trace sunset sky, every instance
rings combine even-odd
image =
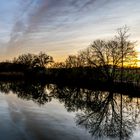
[[[99,38],[104,39],[110,38],[115,35],[117,28],[127,25],[130,29],[131,36],[130,39],[137,41],[137,50],[140,54],[140,0],[0,0],[0,61],[10,59],[20,54],[27,53],[37,53],[41,51],[45,52],[50,55],[53,56],[56,61],[64,60],[69,54],[75,54],[80,50],[86,48],[94,40]]]

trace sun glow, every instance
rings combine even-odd
[[[136,48],[137,53],[137,57],[138,61],[137,63],[139,68],[140,66],[140,46]]]

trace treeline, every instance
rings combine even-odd
[[[112,82],[131,82],[139,84],[140,80],[140,69],[136,67],[137,61],[137,55],[135,49],[135,42],[129,41],[128,27],[124,27],[117,30],[117,35],[109,40],[96,40],[92,42],[90,46],[86,49],[81,51],[76,55],[72,55],[68,56],[64,62],[54,62],[53,58],[45,53],[41,52],[37,55],[28,53],[29,54],[25,54],[18,56],[20,57],[15,58],[10,62],[0,62],[0,76],[8,76],[13,74],[22,76],[31,77],[36,77],[40,76],[48,79],[60,81],[72,81],[70,82],[77,81],[100,81],[105,82],[103,81]]]
[[[42,76],[46,75],[46,68],[47,64],[51,63],[53,62],[53,58],[50,56],[42,52],[41,51],[38,55],[27,53],[29,54],[24,54],[19,56],[11,61],[1,62],[0,65],[0,77],[1,79],[12,78],[14,79],[21,78],[19,79],[24,78],[30,77],[29,78],[35,77],[38,78],[38,76]]]
[[[85,68],[83,69],[88,68],[92,70],[94,69],[93,77],[86,74],[89,79],[97,77],[98,80],[103,80],[111,82],[129,82],[139,84],[140,80],[140,70],[137,66],[137,54],[135,48],[136,43],[129,40],[128,28],[126,26],[117,30],[117,35],[112,38],[113,39],[107,40],[101,40],[99,39],[92,42],[89,47],[84,50],[80,51],[77,55],[71,55],[63,62],[55,63],[51,66],[54,68],[76,69]]]

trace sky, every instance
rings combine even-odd
[[[89,46],[94,40],[99,39],[105,39],[112,38],[116,33],[116,29],[126,25],[129,27],[131,36],[130,37],[131,40],[137,41],[136,49],[139,53],[139,60],[140,58],[140,0],[10,0],[0,0],[0,61],[11,59],[21,54],[28,53],[34,53],[36,54],[42,51],[53,57],[55,61],[63,61],[68,55],[75,54],[79,51]]]

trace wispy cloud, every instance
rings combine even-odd
[[[9,17],[5,21],[7,25],[10,32],[9,40],[7,40],[7,54],[19,53],[24,50],[32,51],[37,50],[35,47],[39,49],[49,50],[53,50],[58,51],[54,49],[63,50],[67,53],[70,47],[74,50],[80,49],[82,45],[80,43],[84,44],[88,44],[93,39],[98,37],[107,36],[111,34],[117,28],[125,24],[127,24],[133,31],[134,25],[137,33],[134,37],[138,38],[139,34],[138,31],[140,31],[139,25],[140,21],[139,15],[140,11],[139,9],[140,5],[139,0],[135,0],[131,1],[121,0],[115,1],[117,0],[24,0],[26,1],[20,0],[16,0],[14,12],[14,18],[11,18],[11,14],[9,12]],[[9,20],[11,24],[8,24]],[[57,44],[61,41],[62,43]]]

